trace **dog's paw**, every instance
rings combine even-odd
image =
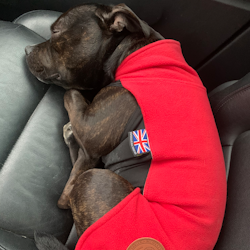
[[[64,140],[67,146],[76,142],[75,139],[72,129],[72,126],[70,121],[69,123],[65,124],[63,128],[63,134]]]
[[[69,202],[69,197],[63,193],[59,199],[57,204],[60,209],[66,209],[64,210],[69,209],[70,209]]]

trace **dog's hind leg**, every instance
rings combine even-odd
[[[92,169],[81,173],[78,177],[72,190],[70,194],[70,203],[78,237],[80,237],[86,229],[94,223],[119,203],[128,195],[134,190],[133,186],[127,181],[118,175],[109,170],[105,169]]]
[[[70,194],[70,203],[78,237],[82,235],[85,230],[99,219],[114,207],[134,190],[133,186],[126,180],[109,170],[101,169],[93,169],[80,173]],[[39,232],[35,232],[34,236],[36,245],[39,250],[67,250],[69,249],[54,237],[54,236]]]
[[[66,184],[62,194],[59,200],[58,201],[58,207],[62,209],[69,209],[70,207],[69,200],[69,196],[74,186],[76,180],[80,172],[83,171],[83,172],[89,169],[90,169],[94,168],[97,164],[99,160],[99,157],[98,159],[94,159],[90,158],[86,152],[80,148],[79,147],[78,156],[78,157],[74,165],[69,178]]]

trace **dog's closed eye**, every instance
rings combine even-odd
[[[51,35],[54,36],[59,35],[60,34],[60,30],[56,29],[52,29],[51,31]]]

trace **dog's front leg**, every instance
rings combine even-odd
[[[73,89],[66,92],[64,98],[66,110],[67,109],[72,127],[73,134],[80,148],[78,154],[78,158],[74,165],[73,169],[58,204],[62,208],[69,208],[69,199],[70,193],[79,174],[94,167],[98,164],[100,157],[109,153],[119,144],[120,139],[128,120],[138,105],[135,99],[126,89],[119,87],[106,87],[101,90],[94,99],[92,103],[89,106],[79,91]]]
[[[74,185],[75,180],[78,175],[79,171],[85,171],[89,169],[94,168],[97,163],[98,159],[93,159],[89,156],[84,148],[79,147],[80,143],[80,139],[77,136],[77,132],[73,132],[73,128],[71,122],[71,118],[76,125],[76,117],[80,118],[84,113],[88,105],[83,96],[76,90],[70,90],[72,91],[67,91],[64,97],[64,103],[65,107],[69,114],[70,122],[64,126],[63,130],[64,138],[65,142],[69,148],[71,159],[73,166],[70,176],[68,180],[61,196],[58,202],[58,206],[63,209],[69,209],[69,195]],[[79,113],[81,114],[79,117]]]
[[[70,124],[66,124],[67,128],[64,129],[67,129],[70,127],[72,134],[69,143],[69,145],[72,141],[74,145],[74,140],[79,144],[77,145],[81,146],[81,140],[78,135],[82,131],[81,127],[83,126],[83,119],[85,111],[88,107],[89,106],[87,102],[80,92],[74,89],[73,89],[66,91],[66,92],[64,96],[64,105],[66,110],[67,110],[70,121]],[[64,131],[64,135],[65,133],[67,131]],[[66,145],[67,143],[69,141],[66,141]]]

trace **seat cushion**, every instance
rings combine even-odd
[[[50,27],[53,22],[62,14],[61,12],[46,10],[34,10],[36,11],[32,11],[25,13],[14,20],[13,23],[17,24],[21,24],[26,27],[35,32],[45,39],[49,39],[51,34],[50,31]]]
[[[43,42],[42,38],[22,25],[5,22],[0,22],[0,97],[1,101],[0,116],[0,198],[0,249],[35,249],[33,239],[34,230],[45,232],[54,235],[65,243],[73,224],[71,210],[60,210],[57,206],[57,202],[67,180],[72,167],[67,146],[64,143],[62,132],[63,125],[68,122],[68,117],[63,105],[64,90],[58,87],[45,85],[37,80],[29,71],[26,65],[24,48],[28,45]]]
[[[248,231],[250,220],[249,198],[250,192],[250,184],[249,180],[250,170],[249,166],[250,162],[250,116],[249,112],[250,102],[250,72],[240,80],[226,83],[214,90],[210,95],[210,100],[223,148],[224,156],[227,169],[228,179],[227,202],[227,206],[222,228],[219,238],[214,250],[224,250],[245,249],[249,249],[250,243],[250,239],[248,235]]]
[[[213,91],[209,96],[210,101],[213,112],[215,118],[221,141],[223,147],[225,162],[226,163],[227,175],[229,172],[232,149],[235,141],[242,133],[250,129],[250,118],[249,113],[250,97],[249,99],[250,91],[250,73],[238,81],[226,83]]]
[[[249,201],[250,193],[250,184],[249,180],[250,170],[249,166],[250,164],[250,131],[248,130],[237,137],[234,143],[230,159],[230,173],[228,179],[228,196],[227,207],[222,229],[219,239],[214,250],[233,250],[238,249],[243,250],[243,249],[247,250],[250,246],[249,228],[250,220],[250,199]]]

